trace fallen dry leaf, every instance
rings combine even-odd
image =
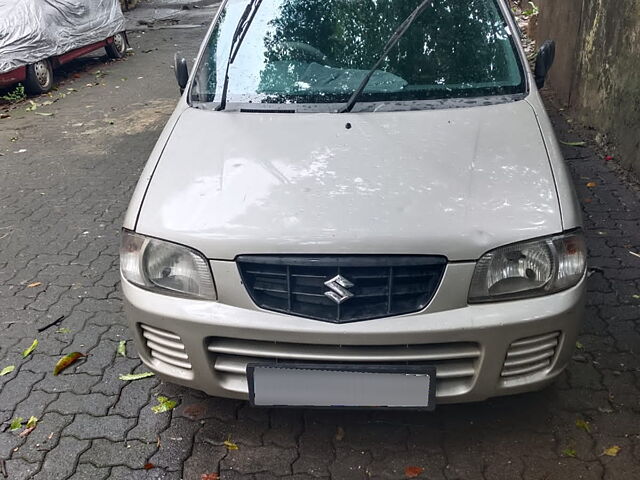
[[[225,441],[224,444],[227,448],[229,450],[238,450],[239,448],[236,444],[230,441]]]
[[[236,444],[231,441],[231,436],[229,435],[226,441],[223,442],[225,446],[226,446],[228,450],[238,450],[239,448]]]
[[[214,472],[215,473],[205,473],[201,475],[201,480],[218,480],[220,479],[219,474]]]
[[[616,445],[610,447],[605,449],[602,453],[602,455],[606,456],[615,457],[617,456],[621,449],[621,447]]]
[[[575,423],[576,427],[577,427],[584,430],[585,432],[590,433],[591,431],[590,425],[589,422],[586,421],[581,419],[577,419]]]
[[[18,436],[21,437],[25,437],[29,435],[35,428],[35,427],[36,426],[27,428],[21,432],[20,433]]]
[[[424,468],[415,466],[409,466],[411,467],[406,467],[404,472],[406,478],[417,478],[420,474],[424,472]]]
[[[335,438],[336,441],[341,441],[344,439],[345,433],[344,429],[343,428],[339,426],[336,433]]]
[[[592,181],[593,182],[589,182],[585,185],[588,186],[586,187],[593,188],[597,186],[597,183]]]
[[[142,379],[156,375],[152,372],[141,372],[143,373],[131,374],[124,374],[119,376],[119,379],[125,381],[132,381]],[[164,397],[158,397],[158,401],[161,398],[166,398]]]
[[[18,435],[21,437],[25,437],[29,435],[36,427],[37,426],[38,418],[34,416],[31,416],[26,425],[26,428]]]
[[[23,359],[24,358],[25,358],[31,354],[36,348],[38,345],[38,340],[36,339],[34,339],[31,345],[26,349],[22,352]]]
[[[155,465],[152,463],[146,463],[143,468],[146,470],[149,470],[155,468]]]
[[[636,257],[640,258],[640,254],[637,253],[632,251],[629,251],[630,254]]]
[[[27,288],[33,288],[42,285],[42,282],[34,282],[27,285]]]
[[[59,360],[55,366],[53,371],[53,375],[56,376],[62,371],[69,367],[79,359],[86,356],[85,354],[78,352],[73,352],[66,355]]]

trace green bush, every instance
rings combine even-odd
[[[5,95],[1,96],[0,95],[0,99],[4,100],[11,103],[15,103],[23,100],[26,96],[25,90],[23,85],[19,83],[13,90]]]

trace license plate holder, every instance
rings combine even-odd
[[[433,410],[435,407],[436,367],[419,365],[369,365],[313,364],[269,362],[247,364],[247,374],[250,404],[254,406],[267,407],[311,408],[364,408]]]

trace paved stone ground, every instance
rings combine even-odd
[[[432,413],[277,410],[251,409],[243,402],[209,398],[198,392],[148,379],[128,383],[118,380],[120,374],[143,370],[131,343],[126,358],[115,355],[118,341],[131,339],[124,322],[117,270],[118,232],[129,197],[142,166],[177,98],[170,63],[174,49],[193,53],[205,28],[134,31],[130,38],[136,55],[106,65],[101,58],[83,59],[67,69],[60,91],[68,95],[55,103],[26,113],[22,104],[10,112],[12,118],[0,120],[0,274],[0,368],[15,364],[16,370],[0,378],[0,458],[5,460],[9,479],[200,479],[202,474],[218,472],[222,479],[402,479],[408,466],[425,468],[419,479],[640,479],[640,311],[640,259],[628,252],[640,252],[640,213],[638,189],[620,179],[612,165],[588,148],[565,149],[584,209],[590,252],[589,304],[579,348],[569,369],[555,385],[542,392],[470,405],[444,406]],[[90,353],[88,359],[55,378],[50,372],[60,355],[74,350]],[[25,438],[7,430],[11,418],[38,416],[38,427]],[[155,415],[150,409],[160,394],[180,401],[177,410]],[[556,113],[553,117],[562,140],[575,140],[579,135]],[[23,360],[21,353],[36,337],[40,343],[32,355]],[[621,448],[616,457],[602,456],[603,450],[615,445]],[[36,330],[64,315],[60,324],[40,333]],[[240,447],[228,451],[223,442],[229,439]],[[55,116],[37,116],[34,112],[51,112]]]

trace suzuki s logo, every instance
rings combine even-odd
[[[323,293],[337,304],[341,304],[355,295],[347,289],[355,285],[347,279],[340,275],[338,275],[323,283],[331,290]]]

